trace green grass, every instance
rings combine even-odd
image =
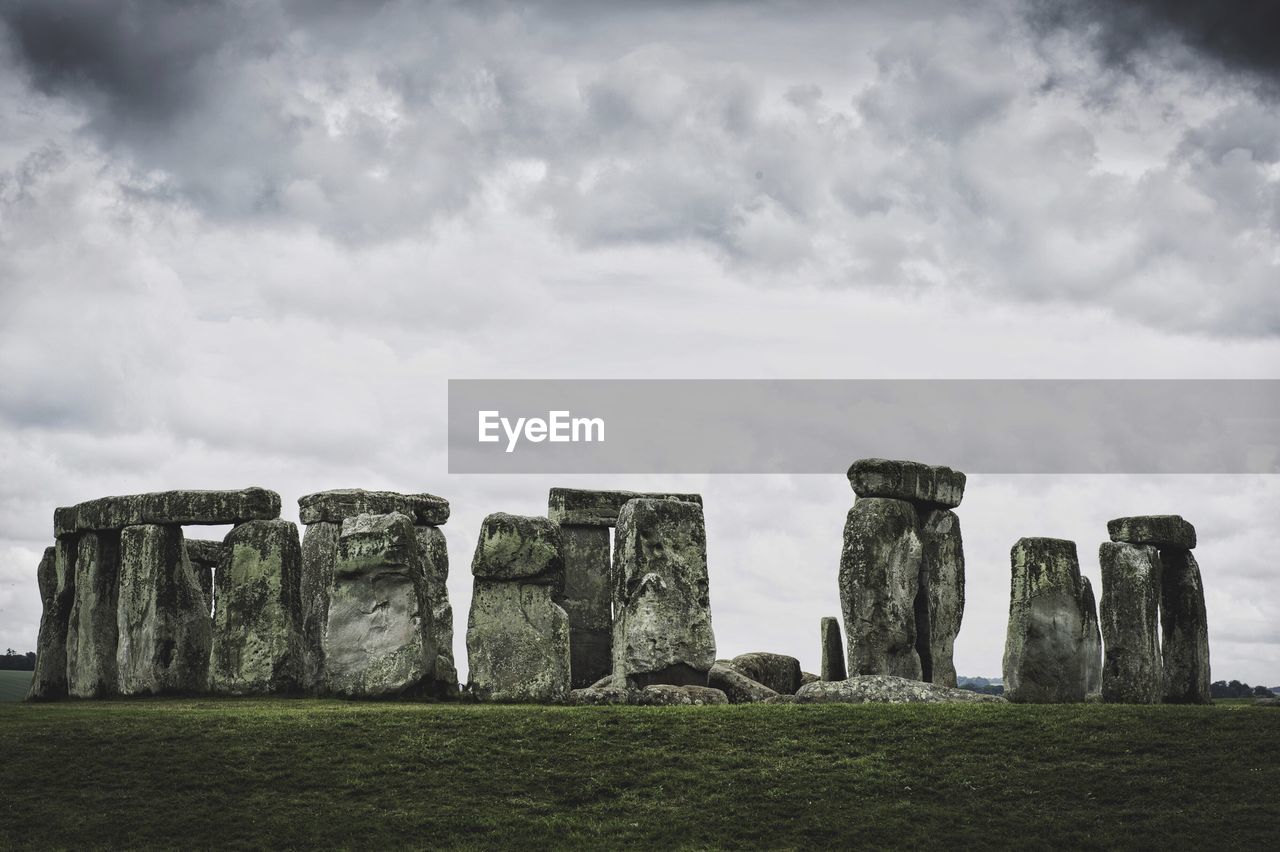
[[[306,701],[180,700],[0,706],[0,794],[11,818],[0,820],[0,847],[505,847],[942,847],[1016,846],[1020,848],[1268,846],[1280,825],[1280,710],[1250,706],[1176,707],[958,705],[557,708]]]
[[[25,698],[33,673],[29,671],[16,671],[0,670],[0,701],[19,701]]]

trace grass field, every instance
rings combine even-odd
[[[0,702],[9,701],[21,701],[25,696],[31,680],[32,672],[28,671],[14,671],[0,670]]]
[[[1271,845],[1280,826],[1280,710],[1250,706],[1176,707],[957,705],[548,708],[318,701],[182,700],[0,706],[0,790],[12,819],[0,820],[0,847],[308,846],[341,847],[794,847],[861,846],[1174,847]]]

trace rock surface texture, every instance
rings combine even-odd
[[[876,497],[896,499],[946,508],[956,508],[962,500],[966,481],[965,474],[944,466],[933,466],[917,462],[879,459],[861,459],[853,463],[847,474],[852,488],[858,497]]]
[[[100,498],[55,510],[55,535],[81,531],[120,530],[127,526],[147,524],[174,525],[210,525],[233,524],[251,520],[271,520],[279,517],[281,502],[278,493],[260,488],[252,487],[237,491],[205,490],[182,490]]]
[[[324,643],[323,639],[328,620],[331,590],[342,523],[316,522],[307,526],[301,541],[301,574],[299,586],[300,627],[302,646],[302,655],[300,669],[301,686],[308,691],[316,692],[324,690],[326,681]]]
[[[1196,545],[1196,532],[1193,526],[1179,515],[1160,515],[1156,516],[1138,516],[1118,518],[1108,522],[1108,531],[1110,539],[1115,542],[1152,545],[1159,547],[1169,547],[1184,550],[1194,549]]]
[[[820,681],[805,685],[795,694],[795,702],[800,704],[835,703],[1002,703],[1004,698],[922,682],[914,679],[877,675],[867,676],[855,676],[842,681]]]
[[[612,620],[611,545],[609,528],[602,526],[579,526],[561,525],[565,579],[563,596],[557,601],[568,615],[570,624],[572,684],[576,688],[588,686],[611,672],[612,664]]]
[[[635,687],[653,684],[706,685],[708,672],[715,660],[715,642],[710,612],[705,529],[701,503],[645,498],[628,501],[619,513],[614,558],[614,591],[613,676]]]
[[[457,697],[459,690],[458,676],[453,654],[454,616],[448,593],[447,582],[449,571],[449,562],[447,544],[444,534],[437,526],[416,526],[416,534],[426,573],[428,598],[430,602],[432,643],[436,650],[435,685],[433,690],[437,697],[448,698]]]
[[[117,610],[120,535],[116,532],[105,531],[100,533],[88,532],[79,536],[75,564],[75,596],[69,619],[67,639],[67,683],[69,696],[81,698],[99,698],[114,695],[117,690],[116,652],[118,639]]]
[[[916,644],[922,667],[922,679],[943,686],[956,687],[957,675],[954,665],[954,644],[960,630],[965,602],[965,564],[959,518],[947,508],[920,512],[922,555],[919,586],[921,591],[916,597]]]
[[[846,679],[847,673],[845,662],[845,650],[838,619],[834,617],[822,617],[820,624],[821,656],[821,679],[825,681],[837,681]]]
[[[404,494],[386,491],[369,491],[361,489],[335,489],[302,496],[298,501],[301,521],[304,525],[323,523],[341,524],[344,520],[363,514],[382,514],[399,513],[409,516],[415,525],[442,525],[449,519],[450,505],[446,499],[430,494]]]
[[[1162,635],[1161,642],[1164,682],[1162,699],[1167,703],[1210,704],[1210,663],[1206,613],[1202,580],[1198,565],[1190,551],[1163,547],[1159,553],[1162,565],[1161,584],[1161,613]]]
[[[214,590],[213,579],[217,567],[222,561],[225,549],[222,541],[185,538],[186,553],[204,595],[206,612],[211,614],[214,604]]]
[[[1160,557],[1153,546],[1113,542],[1104,542],[1099,549],[1102,577],[1102,593],[1099,616],[1105,651],[1102,678],[1102,699],[1109,703],[1150,704],[1160,702],[1163,690],[1163,671],[1159,643]]]
[[[1086,696],[1101,696],[1102,682],[1103,648],[1096,601],[1091,582],[1087,577],[1082,576],[1080,602],[1082,617],[1082,651],[1085,662],[1085,684]]]
[[[735,668],[727,661],[716,661],[709,670],[708,685],[725,693],[729,702],[733,704],[758,703],[775,696],[779,693],[750,678]]]
[[[1032,703],[1059,703],[1082,702],[1085,697],[1087,664],[1083,640],[1085,616],[1082,612],[1081,579],[1075,542],[1050,538],[1022,538],[1011,549],[1012,573],[1009,618],[1003,664],[1004,694],[1010,701]]]
[[[765,652],[752,652],[735,657],[728,663],[732,668],[754,681],[779,694],[794,694],[800,688],[802,673],[798,659],[787,655]]]
[[[702,505],[701,495],[689,493],[654,493],[557,488],[551,488],[548,502],[548,517],[563,526],[586,526],[609,527],[616,526],[621,509],[629,501],[635,499],[670,499]]]
[[[61,541],[54,546],[46,548],[37,569],[37,580],[42,602],[42,613],[38,636],[36,665],[27,695],[28,700],[51,700],[65,697],[67,693],[67,666],[66,643],[69,617],[74,601],[74,556],[67,556],[69,542]]]

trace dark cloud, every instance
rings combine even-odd
[[[1132,69],[1138,56],[1174,40],[1230,70],[1259,76],[1273,93],[1280,88],[1280,44],[1276,37],[1280,30],[1280,5],[1271,0],[1126,0],[1033,0],[1028,18],[1041,33],[1065,27],[1088,31],[1105,64]]]

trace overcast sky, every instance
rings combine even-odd
[[[1280,79],[1273,39],[1280,22],[1265,2],[1234,2],[1228,19],[1210,3],[913,2],[620,4],[13,1],[0,6],[0,647],[34,649],[40,610],[34,572],[57,506],[103,495],[185,487],[273,487],[293,520],[299,495],[336,486],[428,491],[448,497],[457,656],[463,665],[470,558],[482,517],[493,510],[542,515],[551,484],[700,491],[706,501],[713,619],[721,655],[774,649],[818,668],[818,618],[839,613],[837,573],[843,518],[853,499],[842,469],[825,476],[635,477],[448,476],[445,449],[447,378],[1280,378]],[[1073,538],[1095,586],[1106,519],[1126,514],[1181,513],[1198,527],[1215,676],[1280,686],[1280,484],[1275,476],[985,476],[976,472],[960,508],[968,565],[968,606],[956,651],[960,674],[999,676],[1007,611],[1010,545],[1024,534]]]

